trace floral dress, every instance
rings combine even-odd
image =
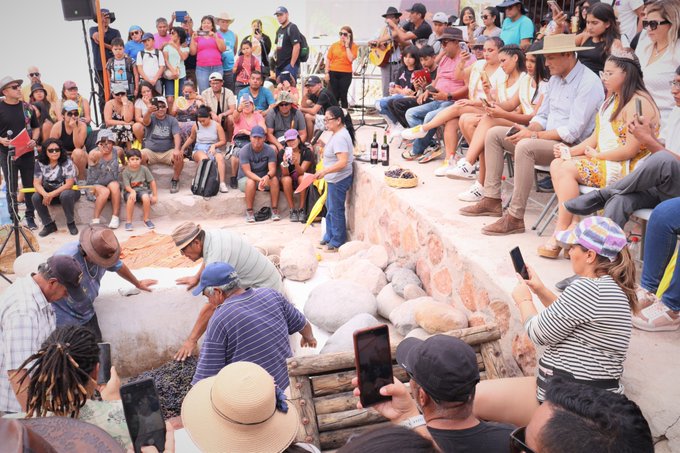
[[[131,125],[115,125],[109,128],[114,134],[116,137],[116,144],[122,146],[128,143],[132,143],[135,139],[133,134]],[[122,114],[114,110],[112,112],[112,120],[120,121],[124,121]]]

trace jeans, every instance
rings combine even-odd
[[[223,74],[223,86],[228,89],[231,90],[234,94],[238,94],[235,90],[235,77],[234,73],[230,70],[228,71],[224,71]]]
[[[405,96],[401,94],[395,94],[379,99],[376,103],[376,108],[380,114],[386,116],[393,124],[397,124],[398,120],[390,110],[389,107],[389,103],[397,99],[401,99]]]
[[[8,178],[9,167],[8,169],[8,154],[5,152],[0,152],[0,165],[5,182],[11,181],[11,187],[8,182],[6,190],[7,204],[11,219],[13,220],[16,212],[18,215],[17,198],[17,181],[20,173],[23,188],[32,188],[35,163],[34,152],[29,152],[14,161],[14,173]],[[25,195],[26,215],[26,219],[34,219],[34,207],[30,196]]]
[[[283,67],[277,67],[275,72],[277,77],[281,74],[281,73],[286,71],[290,73],[292,77],[296,80],[298,80],[298,77],[300,69],[300,64],[298,61],[295,67],[294,67],[290,65],[290,63],[287,64]]]
[[[419,105],[415,97],[403,97],[401,98],[395,99],[389,102],[387,106],[392,116],[392,117],[396,118],[398,123],[405,128],[408,128],[409,126],[405,116],[408,110]]]
[[[163,82],[164,88],[165,96],[175,96],[175,79],[162,79],[162,84]],[[178,97],[183,95],[183,89],[186,78],[187,77],[179,79],[178,90]]]
[[[74,221],[75,202],[80,198],[80,192],[77,190],[68,189],[60,193],[58,197],[52,200],[52,205],[57,204],[61,204],[68,224],[73,223]],[[43,204],[43,199],[42,195],[35,191],[32,196],[32,201],[41,220],[42,225],[45,226],[54,222],[49,212],[49,208]]]
[[[347,239],[345,207],[346,195],[352,184],[353,179],[353,175],[349,175],[344,179],[335,183],[329,183],[327,188],[328,192],[326,203],[327,212],[326,217],[326,232],[323,240],[330,245],[337,248],[344,244]]]
[[[214,72],[218,72],[221,76],[223,73],[223,69],[222,65],[217,65],[213,66],[196,66],[196,76],[199,92],[199,94],[210,87],[209,80],[209,76]]]
[[[674,198],[660,203],[653,211],[648,223],[645,235],[644,260],[641,281],[641,286],[652,293],[656,293],[667,266],[671,259],[676,247],[677,237],[680,232],[680,198]],[[669,308],[675,311],[680,311],[680,263],[676,260],[675,269],[669,286],[662,296],[662,302]]]
[[[408,109],[405,116],[410,128],[425,123],[429,121],[442,109],[452,104],[450,101],[438,101],[434,100],[424,104]],[[420,156],[431,142],[436,130],[435,128],[428,131],[426,136],[420,139],[416,139],[413,143],[412,154]]]

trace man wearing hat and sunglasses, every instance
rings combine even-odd
[[[267,142],[276,148],[277,152],[283,150],[285,142],[284,133],[290,129],[294,129],[298,131],[300,142],[305,143],[307,139],[306,124],[303,113],[299,109],[293,96],[287,91],[281,90],[276,99],[277,101],[267,113],[265,118],[265,122],[267,129]]]
[[[391,395],[391,401],[378,404],[372,407],[392,422],[416,430],[422,435],[434,440],[442,452],[463,452],[508,453],[510,434],[515,428],[511,425],[480,421],[473,413],[476,386],[480,379],[476,355],[472,347],[459,339],[448,335],[435,335],[424,341],[414,338],[406,338],[397,346],[396,361],[409,375],[410,390],[398,380],[380,389],[381,395]],[[353,390],[357,397],[360,392],[358,387]],[[357,385],[358,381],[354,377],[352,384]]]
[[[0,415],[4,412],[21,412],[25,403],[26,394],[21,392],[21,401],[18,401],[12,387],[18,388],[18,381],[26,374],[26,370],[17,370],[26,358],[38,351],[42,343],[56,327],[55,313],[51,304],[71,294],[77,297],[82,296],[81,282],[83,273],[79,265],[73,257],[55,255],[38,267],[38,271],[28,276],[18,278],[0,297],[0,382]]]
[[[39,68],[35,66],[29,66],[27,73],[29,79],[28,83],[22,87],[23,100],[26,102],[30,102],[30,97],[34,88],[31,88],[36,84],[40,84],[46,92],[46,98],[52,105],[56,104],[58,98],[55,89],[49,84],[42,82]]]
[[[81,267],[83,276],[80,285],[83,289],[83,293],[75,294],[71,293],[66,297],[61,298],[55,302],[56,320],[57,326],[69,325],[73,324],[85,326],[94,332],[98,342],[102,341],[102,336],[93,304],[99,293],[102,278],[107,271],[116,273],[140,290],[151,291],[151,286],[156,284],[158,280],[138,280],[124,263],[120,259],[120,246],[118,240],[113,232],[105,226],[96,224],[85,227],[81,232],[79,241],[65,244],[54,254],[73,257]]]

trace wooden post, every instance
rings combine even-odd
[[[295,405],[298,411],[300,419],[300,423],[296,439],[296,442],[300,442],[314,444],[317,448],[321,448],[319,436],[319,429],[313,399],[310,379],[306,376],[290,376],[290,391],[291,397],[290,401]]]

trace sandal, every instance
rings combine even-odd
[[[552,246],[550,243],[546,243],[546,244],[539,246],[537,250],[538,255],[542,257],[553,259],[557,259],[562,251],[562,247],[556,244]]]
[[[404,151],[403,151],[401,155],[404,160],[410,161],[414,160],[420,156],[411,153],[410,151],[406,150]]]

